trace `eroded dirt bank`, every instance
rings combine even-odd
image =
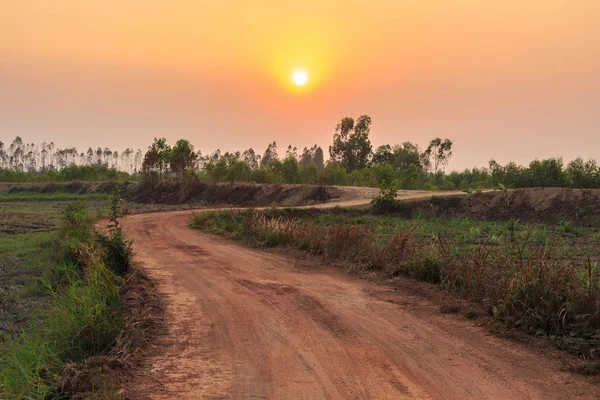
[[[7,193],[24,192],[44,194],[59,193],[84,194],[109,194],[117,187],[121,189],[122,195],[128,202],[140,204],[161,204],[170,205],[193,204],[197,206],[206,205],[258,207],[275,205],[282,206],[317,204],[367,193],[373,196],[377,195],[378,189],[368,188],[340,188],[331,186],[309,185],[231,183],[212,183],[196,181],[183,183],[166,181],[157,183],[137,182],[69,182],[47,183],[0,183],[0,194]]]
[[[592,227],[600,227],[600,189],[539,188],[525,188],[506,191],[488,191],[471,195],[463,194],[449,197],[436,193],[431,197],[406,203],[407,211],[419,213],[432,213],[441,217],[459,217],[489,220],[507,220],[512,219],[529,222],[557,224],[563,222],[567,222],[577,225]]]
[[[132,399],[469,399],[600,399],[600,387],[591,384],[583,377],[562,371],[557,361],[516,344],[493,337],[470,322],[439,313],[439,304],[388,287],[349,277],[318,263],[296,260],[247,248],[188,228],[191,211],[133,215],[126,220],[127,235],[134,239],[135,259],[156,283],[158,292],[165,299],[168,333],[148,353],[147,363],[126,388],[125,396]],[[354,199],[352,205],[369,200]],[[431,196],[422,193],[405,196]]]

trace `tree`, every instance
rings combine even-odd
[[[145,173],[156,172],[162,177],[163,173],[166,171],[166,167],[169,165],[171,149],[167,143],[165,138],[155,138],[153,143],[145,155],[142,165],[142,169]]]
[[[304,148],[300,157],[299,164],[302,167],[310,165],[313,161],[314,155],[314,149],[316,149],[316,144],[315,147],[310,148],[304,147]]]
[[[335,162],[329,162],[324,170],[324,178],[326,183],[330,185],[346,185],[348,181],[347,172],[342,166]]]
[[[322,170],[323,170],[325,166],[324,161],[324,153],[321,147],[317,147],[314,154],[313,159],[314,164],[316,165],[317,169]]]
[[[250,168],[254,170],[254,169],[258,168],[260,159],[261,159],[260,155],[256,154],[253,148],[249,148],[242,153],[242,158],[244,162],[248,164]]]
[[[566,172],[570,186],[577,188],[592,188],[597,187],[600,182],[600,169],[598,166],[596,161],[592,159],[585,161],[581,158],[577,158],[568,164],[565,172]]]
[[[7,168],[7,153],[5,149],[4,144],[1,140],[0,143],[0,169]]]
[[[279,160],[277,150],[277,145],[275,141],[273,141],[273,142],[269,144],[261,160],[261,166],[267,166],[273,162],[274,161]]]
[[[382,145],[377,148],[373,156],[372,162],[375,164],[385,164],[394,165],[394,152],[392,151],[392,147],[388,144]]]
[[[179,175],[182,175],[186,169],[194,169],[195,167],[197,155],[194,151],[194,147],[189,141],[184,139],[179,139],[176,143],[171,150],[169,160],[170,167],[172,172]]]
[[[364,168],[368,165],[372,152],[372,146],[369,137],[371,121],[370,117],[366,115],[362,115],[355,122],[353,118],[349,117],[343,118],[336,128],[332,144],[329,149],[330,155],[333,161],[337,162],[349,172],[358,169]]]
[[[98,147],[95,153],[96,157],[96,163],[98,166],[102,164],[102,157],[103,153],[101,148],[99,147]]]
[[[297,159],[293,156],[289,156],[282,162],[280,171],[284,182],[289,184],[298,183],[299,173],[299,167]]]
[[[551,159],[540,160],[535,160],[530,163],[527,173],[528,179],[527,186],[556,187],[564,186],[566,181],[566,175],[563,169],[563,163],[562,158],[549,158]]]
[[[289,145],[286,152],[286,159],[289,158],[293,158],[297,159],[297,148],[292,146],[293,145]]]
[[[23,171],[24,144],[21,137],[17,136],[13,141],[9,147],[9,151],[12,155],[9,158],[9,163],[12,168],[17,171]]]
[[[453,143],[448,139],[434,138],[430,143],[425,152],[427,156],[429,162],[428,166],[432,167],[435,174],[438,174],[439,172],[443,172],[449,161],[449,160],[452,155],[452,147]]]
[[[109,161],[111,155],[112,157],[112,152],[109,148],[105,148],[103,151],[103,164],[109,165]]]

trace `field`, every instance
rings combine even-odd
[[[94,370],[82,363],[88,358],[105,352],[113,346],[117,337],[126,338],[121,331],[127,324],[128,312],[120,303],[120,292],[129,290],[130,282],[140,280],[133,272],[124,283],[121,279],[128,269],[127,243],[118,236],[120,228],[114,225],[101,234],[96,234],[93,229],[94,221],[114,214],[118,209],[112,195],[97,193],[93,194],[12,192],[0,194],[0,292],[1,296],[0,331],[0,397],[4,399],[39,398],[60,398],[82,394],[87,398],[103,396],[113,390],[111,381],[103,379],[99,369]]]
[[[66,191],[31,191],[31,185],[25,190],[0,193],[0,290],[2,305],[0,317],[0,331],[4,337],[13,335],[30,322],[30,318],[35,314],[34,309],[42,307],[49,298],[44,287],[53,265],[56,261],[55,248],[65,209],[69,204],[80,204],[84,205],[92,221],[108,217],[111,194],[106,192],[85,192],[80,194]],[[178,204],[174,205],[146,204],[127,202],[124,206],[125,212],[134,213],[184,209],[191,207],[200,207],[200,205]],[[38,188],[47,188],[47,185],[39,185]]]

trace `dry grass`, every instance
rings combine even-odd
[[[390,274],[408,273],[415,259],[415,252],[419,247],[411,230],[400,231],[382,241],[377,239],[372,229],[362,226],[342,223],[324,227],[313,222],[279,217],[272,217],[260,212],[250,210],[241,212],[223,211],[210,211],[195,215],[192,226],[246,241],[255,246],[264,247],[272,247],[287,245],[321,256],[328,261],[344,261],[356,264],[365,269],[385,270]]]
[[[191,226],[245,241],[259,247],[289,246],[315,254],[327,261],[343,261],[363,270],[376,270],[389,277],[404,275],[434,283],[439,283],[445,288],[483,304],[496,319],[508,326],[551,339],[569,352],[591,358],[600,358],[600,268],[589,256],[581,258],[581,252],[562,242],[561,238],[540,240],[532,237],[532,230],[515,234],[513,224],[499,232],[493,226],[485,236],[479,226],[466,226],[464,220],[455,225],[443,223],[444,235],[448,239],[448,229],[454,229],[456,233],[454,242],[435,235],[425,236],[415,233],[424,222],[415,221],[410,225],[382,231],[378,225],[385,216],[374,217],[375,224],[364,218],[344,219],[312,217],[308,214],[246,211],[240,212],[221,211],[197,214]]]

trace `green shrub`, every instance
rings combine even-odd
[[[99,242],[105,251],[105,262],[108,268],[116,274],[120,276],[127,272],[131,268],[132,240],[125,240],[119,220],[123,217],[123,200],[117,187],[113,193],[110,206],[110,221],[107,227],[107,234],[99,232],[95,233]]]
[[[392,181],[382,180],[381,182],[379,195],[371,201],[371,208],[377,213],[388,213],[401,211],[403,203],[397,199],[397,192],[399,188],[399,183],[396,181]]]
[[[443,276],[443,260],[438,256],[424,255],[420,255],[411,263],[407,269],[407,275],[416,279],[432,283],[441,283]]]

